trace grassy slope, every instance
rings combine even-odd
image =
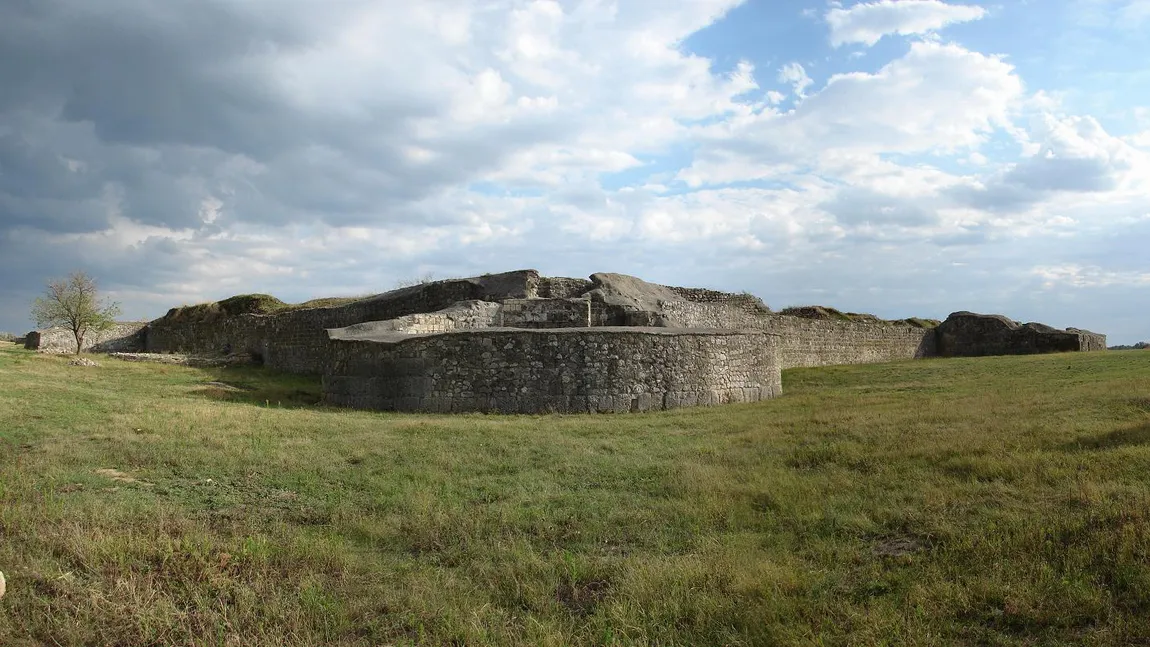
[[[102,361],[100,369],[68,367],[66,358],[40,356],[0,344],[0,569],[8,575],[9,593],[0,603],[0,643],[90,645],[659,644],[1145,644],[1150,633],[1150,353],[1112,353],[919,362],[787,371],[784,398],[759,404],[626,416],[516,417],[389,415],[316,408],[314,383],[245,369],[199,369]],[[139,480],[119,483],[94,471],[111,467]],[[238,394],[205,385],[214,379],[251,388]]]

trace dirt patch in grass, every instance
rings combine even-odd
[[[881,557],[903,557],[917,553],[925,549],[925,545],[918,539],[911,537],[890,537],[881,539],[875,542],[872,550],[874,555]]]
[[[93,473],[119,483],[135,483],[139,481],[130,475],[113,468],[102,468],[97,470]]]
[[[561,582],[557,588],[555,597],[558,602],[576,616],[587,616],[592,614],[601,601],[606,598],[610,589],[609,581],[602,579],[594,579],[587,581],[571,582],[567,581]]]

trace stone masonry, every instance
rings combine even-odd
[[[81,351],[95,353],[130,352],[142,349],[144,345],[144,338],[146,334],[147,322],[120,322],[103,331],[91,331],[86,334]],[[50,353],[75,353],[75,339],[71,329],[60,327],[29,332],[24,338],[24,348]]]
[[[326,401],[335,405],[397,411],[532,413],[571,412],[635,412],[766,399],[781,394],[781,371],[776,359],[775,335],[754,331],[598,327],[539,329],[496,328],[471,332],[418,335],[356,329],[330,330],[334,342],[322,382]]]
[[[631,276],[601,272],[586,279],[542,277],[533,269],[411,286],[337,306],[298,309],[268,314],[222,312],[217,308],[175,309],[149,324],[127,324],[87,345],[85,350],[192,354],[202,356],[246,356],[271,368],[290,372],[322,375],[326,402],[337,405],[399,411],[586,412],[626,412],[759,400],[781,393],[781,370],[793,367],[895,361],[929,357],[1104,350],[1105,336],[1077,329],[1057,330],[1041,324],[1019,324],[1001,316],[956,312],[935,329],[881,322],[806,318],[774,313],[754,295],[656,285]],[[28,348],[56,349],[64,342],[58,331],[37,331],[28,335]]]

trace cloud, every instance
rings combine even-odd
[[[1120,13],[1120,24],[1128,27],[1135,27],[1145,22],[1150,21],[1150,0],[1127,0]]]
[[[1116,286],[1137,287],[1150,286],[1150,272],[1126,271],[1114,271],[1096,266],[1083,266],[1075,264],[1056,266],[1041,266],[1033,268],[1032,273],[1042,280],[1044,288],[1049,289],[1062,285],[1078,288],[1094,288]]]
[[[0,256],[0,329],[25,328],[27,305],[45,279],[77,268],[92,271],[131,317],[152,318],[174,305],[248,292],[270,292],[288,300],[389,290],[400,277],[445,276],[530,267],[555,275],[619,270],[657,281],[757,292],[771,301],[811,301],[899,316],[942,315],[957,307],[1014,312],[1036,293],[1084,302],[1085,294],[1041,290],[1033,267],[1098,267],[1103,272],[1137,272],[1149,215],[1146,152],[1108,133],[1099,119],[1071,113],[1052,97],[1026,87],[1014,52],[992,53],[935,38],[920,39],[893,54],[875,47],[862,60],[836,54],[825,41],[798,50],[784,39],[739,48],[740,0],[669,3],[656,0],[439,0],[435,3],[174,1],[155,6],[135,0],[0,0]],[[850,43],[942,28],[977,8],[927,2],[872,2],[841,9]],[[769,8],[780,25],[800,28],[811,21]],[[926,8],[947,19],[923,19]]]
[[[1120,138],[1109,135],[1095,118],[1074,116],[1060,118],[1047,112],[1035,116],[1026,135],[1026,142],[1034,149],[1033,153],[988,179],[954,190],[960,200],[975,207],[994,210],[1023,208],[1059,193],[1100,193],[1137,189],[1150,184],[1150,158]]]
[[[1126,137],[1125,140],[1134,147],[1145,149],[1150,149],[1150,130],[1145,130]]]
[[[986,9],[972,5],[954,5],[935,0],[879,0],[875,2],[862,2],[845,9],[837,7],[826,12],[825,18],[831,30],[831,44],[835,47],[855,43],[873,46],[884,36],[894,34],[905,35],[922,34],[938,30],[952,24],[978,20],[987,14]]]
[[[805,96],[805,91],[813,82],[802,65],[796,62],[792,62],[785,65],[779,70],[778,79],[779,82],[789,84],[793,86],[795,94],[801,98]]]
[[[788,165],[828,165],[845,156],[850,160],[835,171],[849,172],[857,156],[899,153],[957,152],[981,146],[994,131],[1011,123],[1016,108],[1023,97],[1023,84],[1012,66],[1000,58],[977,53],[952,44],[916,42],[905,55],[886,64],[875,73],[855,72],[834,74],[822,88],[788,113],[766,108],[748,114],[737,113],[722,122],[695,129],[694,136],[699,145],[693,165],[679,174],[694,185],[758,179]],[[741,177],[731,175],[742,167]]]
[[[937,224],[939,220],[938,212],[929,207],[896,196],[884,194],[868,188],[852,187],[837,192],[833,199],[818,205],[821,209],[835,215],[839,222],[849,225],[892,225],[904,227],[927,226]]]

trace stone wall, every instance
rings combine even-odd
[[[1108,350],[1106,335],[1084,330],[1073,328],[1068,328],[1067,331],[1079,335],[1079,350],[1087,352],[1100,351]]]
[[[591,303],[589,299],[571,298],[540,298],[536,299],[510,299],[503,302],[498,325],[502,327],[521,328],[552,328],[587,327],[591,325]]]
[[[814,320],[782,315],[769,315],[764,318],[764,330],[780,335],[780,362],[783,368],[888,362],[938,356],[935,330],[903,326],[892,326],[843,321]]]
[[[509,413],[578,412],[631,412],[760,400],[781,394],[781,371],[776,359],[777,341],[773,335],[755,331],[713,331],[654,328],[571,328],[548,330],[497,329],[439,335],[357,339],[335,331],[330,359],[323,378],[324,401],[334,405],[383,410],[447,412],[479,411]]]
[[[360,334],[386,333],[429,334],[494,327],[548,329],[627,326],[684,329],[757,330],[777,335],[778,364],[783,368],[882,362],[935,356],[941,353],[935,329],[870,322],[803,318],[772,313],[758,298],[748,294],[730,294],[704,289],[661,286],[620,274],[595,273],[590,280],[540,277],[536,271],[527,270],[465,279],[455,279],[413,286],[340,306],[286,311],[268,315],[251,314],[212,317],[212,308],[196,310],[205,316],[190,316],[188,311],[175,310],[150,325],[146,338],[148,351],[216,355],[249,353],[270,367],[296,373],[322,373],[333,349],[326,330],[361,325]],[[1059,331],[1030,323],[1018,333],[1003,334],[998,328],[972,329],[951,337],[950,354],[966,355],[1104,349],[1106,337],[1085,331]]]
[[[669,287],[670,290],[678,296],[688,301],[696,303],[721,303],[751,313],[759,313],[770,312],[769,307],[757,296],[747,293],[728,293],[702,288]]]
[[[324,329],[339,328],[363,322],[384,321],[410,315],[444,310],[461,301],[492,301],[527,297],[535,294],[539,277],[537,271],[527,270],[465,279],[448,280],[409,287],[339,306],[306,309],[266,315],[248,314],[211,320],[182,319],[177,308],[150,324],[146,351],[203,354],[251,353],[267,366],[288,372],[317,374],[322,371],[329,343]]]
[[[942,357],[963,357],[1068,352],[1106,349],[1105,336],[1077,329],[1061,330],[1037,323],[1020,324],[1001,315],[987,315],[968,312],[955,312],[937,327],[938,351]]]
[[[778,335],[780,364],[784,368],[884,362],[935,356],[937,351],[933,329],[832,320],[815,320],[766,312],[752,308],[750,303],[714,301],[670,302],[662,304],[663,311],[677,322],[690,327],[745,329],[763,330]]]
[[[360,323],[341,328],[353,335],[372,335],[391,332],[407,334],[431,334],[488,328],[499,325],[502,307],[498,303],[482,301],[465,301],[456,304],[449,308],[431,313],[418,313],[399,317],[395,319]]]
[[[147,322],[117,322],[109,329],[102,331],[92,331],[86,334],[81,352],[105,353],[114,352],[138,352],[143,350],[146,344]],[[75,340],[71,330],[62,326],[29,332],[24,338],[25,349],[51,353],[75,353]]]
[[[540,277],[534,287],[533,297],[551,299],[563,299],[580,297],[594,286],[590,280],[561,277]]]

